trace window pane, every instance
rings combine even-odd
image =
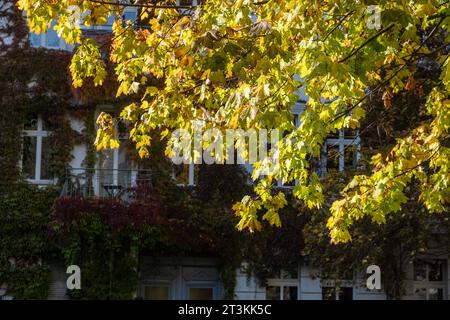
[[[184,6],[190,6],[194,5],[194,1],[192,0],[177,0],[177,5]],[[191,12],[191,10],[189,9],[179,9],[179,12],[182,14],[190,14]]]
[[[322,300],[336,300],[336,289],[333,287],[322,287]]]
[[[123,13],[124,20],[128,20],[135,21],[136,19],[136,12],[127,11]]]
[[[144,299],[149,300],[168,300],[169,298],[169,288],[165,286],[146,286],[145,289],[144,295]]]
[[[280,178],[279,182],[280,180],[280,186],[287,187],[294,187],[296,184],[296,180],[293,180],[288,182],[282,183],[282,181]]]
[[[26,116],[24,127],[25,130],[37,130],[37,126],[38,118],[37,114],[33,113],[31,113]]]
[[[189,300],[212,300],[213,298],[213,288],[189,288]]]
[[[99,155],[99,168],[104,169],[113,169],[113,168],[114,160],[113,162],[114,156],[114,150],[110,149],[103,149]]]
[[[297,129],[300,125],[300,116],[299,114],[295,114],[294,117],[294,124]]]
[[[55,25],[55,22],[53,22],[50,27],[47,31],[46,36],[46,46],[51,47],[59,47],[59,38],[55,30],[53,29]]]
[[[268,286],[266,289],[266,300],[280,300],[281,298],[280,287],[278,286]]]
[[[113,184],[114,180],[113,162],[114,164],[114,150],[108,149],[102,151],[99,155],[99,160],[98,181],[100,190],[100,196],[112,196],[116,190],[115,191]]]
[[[297,286],[286,286],[284,287],[283,288],[283,300],[297,300]]]
[[[346,168],[350,168],[356,165],[356,146],[352,145],[349,145],[345,147],[344,156],[344,167]]]
[[[30,32],[30,42],[32,46],[37,47],[41,46],[41,38],[42,34],[37,34]]]
[[[357,131],[358,130],[347,128],[345,129],[344,130],[344,138],[349,139],[354,139],[356,137]]]
[[[431,300],[443,300],[443,289],[441,288],[431,288],[429,289],[428,290],[428,299]]]
[[[335,145],[328,145],[327,148],[327,171],[332,170],[338,170],[339,168],[339,156],[340,158],[339,150],[339,146]]]
[[[50,162],[51,164],[52,149],[48,138],[43,137],[42,139],[41,168],[41,175],[40,179],[45,180],[51,179],[52,178]]]
[[[414,263],[414,280],[417,281],[426,281],[426,265],[424,261],[422,260],[416,260]]]
[[[349,287],[343,287],[339,288],[339,300],[353,300],[353,288]]]
[[[421,289],[416,289],[414,294],[417,298],[421,300],[425,300],[427,299],[426,294],[427,294],[427,290],[423,288],[419,288]]]
[[[35,174],[36,152],[36,146],[37,138],[35,137],[30,137],[26,136],[23,140],[22,166],[22,171],[25,178],[30,179],[35,179]]]
[[[54,125],[49,121],[49,117],[42,115],[41,114],[42,124],[42,130],[47,131],[51,131],[55,129]]]
[[[115,15],[112,15],[108,16],[106,24],[106,26],[112,27],[112,26],[114,23],[116,19],[116,16]]]
[[[320,158],[313,158],[310,160],[311,170],[320,176],[324,174],[324,169],[322,164],[321,158],[327,157],[326,156],[322,147],[320,155]]]
[[[329,134],[327,137],[327,139],[338,139],[340,134],[340,131],[338,130],[335,131],[330,133]]]
[[[130,185],[130,173],[128,170],[129,168],[127,160],[127,146],[125,141],[121,141],[121,143],[118,152],[118,167],[119,171],[118,174],[119,179],[118,181],[120,186],[127,187]]]
[[[118,139],[121,141],[126,141],[129,137],[129,128],[128,130],[127,125],[124,121],[120,120],[119,122],[118,120],[117,127]]]
[[[442,273],[443,267],[443,261],[441,260],[436,260],[434,261],[433,261],[428,264],[428,268],[429,272],[428,277],[429,281],[443,281],[443,271]]]

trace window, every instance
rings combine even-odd
[[[204,3],[205,0],[176,0],[176,6],[196,6]]]
[[[195,281],[185,280],[185,286],[183,298],[189,300],[213,300],[218,298],[218,289],[216,281]]]
[[[127,124],[122,121],[114,122],[114,126],[116,130],[117,138],[120,144],[119,148],[113,149],[105,149],[99,152],[94,181],[94,194],[103,197],[127,197],[129,194],[127,190],[132,187],[137,178],[137,171],[132,169],[132,162],[130,161],[128,131]],[[104,111],[109,113],[114,120],[115,113],[113,112]]]
[[[102,150],[99,156],[98,169],[97,167],[100,186],[99,194],[106,196],[115,196],[124,187],[129,186],[131,177],[128,175],[132,173],[128,171],[129,167],[127,159],[127,147],[125,141],[119,139],[121,143],[119,148],[113,149]]]
[[[427,288],[429,289],[423,288],[416,288],[414,292],[414,296],[421,300],[443,300],[443,289],[441,288]]]
[[[322,300],[353,300],[353,288],[349,287],[322,287]]]
[[[133,22],[137,20],[137,11],[135,10],[129,10],[132,8],[126,8],[124,11],[123,16],[123,20],[128,21],[133,21]]]
[[[189,290],[189,300],[213,300],[214,294],[214,288],[210,287],[190,287]]]
[[[444,294],[444,277],[443,273],[445,264],[445,260],[433,259],[417,259],[414,263],[414,295],[418,298],[422,300],[443,300]]]
[[[170,295],[169,294],[170,290],[169,286],[145,286],[144,289],[144,299],[147,300],[169,300]]]
[[[126,7],[123,12],[122,17],[123,22],[128,21],[135,23],[137,19],[137,9],[132,7]],[[97,25],[96,24],[95,29],[108,30],[112,30],[112,27],[118,16],[114,15],[110,15],[107,20],[107,21],[106,25]]]
[[[47,32],[38,34],[31,32],[29,36],[30,40],[32,46],[37,47],[43,47],[57,49],[67,50],[71,50],[71,47],[65,43],[65,41],[57,35],[56,31],[54,30],[55,22],[52,22],[51,26],[48,28]]]
[[[326,164],[326,169],[327,171],[331,170],[342,171],[339,168],[340,157],[339,146],[337,145],[327,145]]]
[[[352,282],[347,280],[340,281],[338,285],[335,281],[329,280],[324,280],[321,285],[322,289],[322,300],[353,300],[353,287]]]
[[[267,283],[266,292],[266,300],[298,300],[298,281],[296,272],[289,273],[285,271],[282,271],[279,276],[279,278],[268,279]]]
[[[81,24],[80,28],[85,31],[93,30],[106,32],[108,31],[112,31],[112,27],[114,23],[119,16],[115,14],[110,14],[107,18],[106,22],[103,24],[84,25],[84,21],[86,17],[90,12],[90,10],[87,10],[81,14]],[[138,9],[135,7],[124,7],[122,13],[121,17],[123,22],[127,21],[136,22],[138,18]]]
[[[266,300],[297,300],[297,296],[298,286],[290,285],[285,285],[281,284],[283,285],[269,286],[266,289]]]
[[[203,4],[205,0],[176,0],[176,6],[190,6],[194,7]],[[180,8],[178,11],[183,15],[190,15],[194,12],[193,11],[192,9],[184,8]]]
[[[22,161],[21,163],[22,173],[27,180],[36,184],[50,184],[52,181],[52,176],[50,168],[51,150],[51,146],[49,142],[49,137],[51,132],[46,120],[45,122],[41,115],[40,115],[30,114],[26,122],[24,129],[24,135],[22,143]]]
[[[96,194],[101,196],[110,197],[116,197],[124,188],[131,187],[131,182],[136,178],[131,176],[136,172],[131,172],[131,164],[129,160],[127,138],[127,133],[125,124],[123,122],[119,122],[116,126],[120,147],[116,149],[106,149],[101,151],[98,156],[97,173]]]
[[[320,173],[322,175],[332,170],[341,172],[346,168],[355,167],[359,159],[359,149],[360,139],[357,131],[347,129],[343,129],[327,138],[326,142],[322,150],[322,157]]]

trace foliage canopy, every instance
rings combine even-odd
[[[196,121],[203,121],[205,128],[280,129],[287,131],[286,139],[279,142],[276,160],[272,159],[254,165],[255,195],[246,197],[234,207],[241,220],[238,227],[259,230],[263,218],[276,225],[280,224],[279,211],[285,202],[284,194],[273,189],[273,183],[281,179],[286,182],[299,180],[292,193],[312,209],[324,205],[323,188],[320,179],[311,167],[312,159],[319,157],[321,148],[327,136],[340,128],[358,128],[365,117],[364,104],[381,91],[385,109],[390,109],[394,96],[407,90],[424,101],[419,108],[425,120],[408,128],[387,153],[374,155],[372,159],[373,171],[369,174],[355,175],[331,207],[331,215],[327,223],[333,242],[346,242],[351,239],[349,228],[357,220],[367,217],[378,223],[385,223],[387,215],[400,210],[407,201],[404,189],[416,180],[420,185],[419,199],[429,212],[443,212],[448,209],[450,176],[449,169],[450,150],[448,144],[450,120],[450,63],[448,57],[450,22],[450,7],[446,0],[416,0],[376,1],[381,14],[381,28],[368,28],[370,1],[228,0],[207,0],[186,15],[187,8],[177,7],[175,0],[147,1],[19,0],[19,7],[26,11],[30,30],[43,33],[56,20],[55,30],[69,43],[78,44],[71,66],[74,87],[82,86],[84,80],[91,77],[96,85],[101,85],[107,75],[102,53],[104,47],[91,38],[84,36],[80,25],[107,24],[109,14],[118,16],[113,25],[109,58],[116,66],[114,72],[119,84],[116,96],[131,95],[140,98],[122,109],[121,118],[135,126],[130,135],[141,156],[147,156],[152,131],[160,132],[163,137],[178,127],[193,131]],[[417,65],[428,59],[439,65],[440,78],[426,85],[416,79]],[[112,122],[105,119],[97,137],[97,148],[117,147]],[[308,98],[306,110],[301,116],[301,125],[295,129],[291,108],[297,102],[299,90],[304,90]],[[135,24],[120,17],[125,6],[133,6],[139,9],[139,18]],[[273,167],[272,174],[260,178],[259,174],[265,165]],[[84,14],[75,20],[73,6],[77,6]],[[430,46],[430,39],[440,38],[440,46]]]

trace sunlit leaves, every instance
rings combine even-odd
[[[175,9],[147,8],[141,11],[140,27],[118,20],[113,24],[110,58],[116,65],[115,74],[119,84],[117,96],[131,95],[142,99],[122,109],[121,117],[133,125],[130,138],[134,141],[141,156],[147,156],[151,132],[157,130],[166,136],[173,130],[182,128],[193,134],[196,121],[202,122],[205,129],[279,129],[291,132],[277,146],[276,157],[263,159],[255,167],[253,178],[257,181],[254,197],[247,197],[233,207],[241,220],[237,228],[255,230],[261,229],[261,219],[273,225],[280,225],[279,211],[285,204],[285,200],[273,187],[275,181],[298,182],[292,193],[309,208],[318,208],[325,203],[321,182],[310,166],[311,160],[319,158],[326,137],[342,128],[358,128],[366,115],[363,105],[380,91],[385,108],[392,109],[396,95],[406,92],[422,97],[425,93],[420,81],[414,75],[416,62],[432,53],[426,43],[429,33],[450,28],[449,8],[445,1],[383,1],[378,4],[381,14],[381,26],[370,28],[366,2],[350,1],[256,1],[208,0],[188,16]],[[416,128],[409,128],[389,153],[373,157],[373,174],[356,176],[333,205],[328,226],[334,241],[350,241],[349,228],[355,220],[369,215],[375,223],[384,223],[386,215],[399,211],[406,200],[404,191],[413,179],[419,179],[422,189],[421,200],[430,211],[444,211],[448,201],[448,150],[445,144],[450,124],[450,72],[448,56],[439,51],[434,52],[442,67],[441,84],[434,84],[424,109],[430,120]],[[31,31],[45,31],[53,19],[57,20],[56,29],[68,41],[81,43],[72,60],[71,69],[74,85],[81,86],[84,78],[92,77],[95,84],[102,84],[105,74],[99,46],[91,40],[80,37],[79,28],[70,25],[66,10],[74,1],[54,1],[20,0],[20,7],[26,10]],[[83,25],[104,24],[110,14],[120,17],[122,7],[76,0],[83,14]],[[308,100],[298,128],[293,125],[291,110],[297,101],[299,88],[304,87]],[[97,139],[97,147],[116,147],[109,119],[104,118]],[[450,38],[447,34],[442,36],[447,44]],[[165,154],[170,155],[172,151],[170,144]],[[263,176],[259,174],[269,170],[270,174]]]
[[[117,138],[117,135],[114,123],[111,115],[107,113],[103,112],[98,116],[97,123],[99,128],[97,132],[97,136],[95,142],[95,146],[96,144],[98,150],[106,149],[110,148],[113,149],[117,149],[119,146],[119,142]]]
[[[83,83],[83,79],[88,78],[93,78],[94,85],[101,85],[107,75],[105,62],[102,60],[100,51],[98,45],[93,40],[87,39],[78,47],[75,53],[72,58],[70,69],[72,75],[73,83],[74,87],[80,87]]]
[[[446,210],[445,205],[449,200],[450,191],[449,184],[449,165],[448,148],[442,147],[431,128],[427,126],[423,126],[414,130],[411,136],[401,140],[397,144],[384,160],[381,154],[376,155],[371,159],[374,166],[374,173],[370,176],[355,176],[351,183],[343,191],[344,198],[333,203],[331,210],[332,214],[328,222],[328,226],[333,233],[332,239],[336,242],[345,242],[350,239],[348,230],[355,220],[359,219],[366,215],[370,215],[373,221],[377,223],[384,223],[387,214],[397,212],[408,199],[405,195],[405,189],[412,179],[419,179],[422,190],[421,199],[430,212],[442,212]],[[426,164],[432,169],[438,169],[439,171],[431,175],[423,173]]]

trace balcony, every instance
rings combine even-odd
[[[151,191],[151,175],[150,170],[132,170],[110,169],[68,168],[66,174],[64,184],[61,193],[61,197],[83,197],[114,198],[129,202],[135,199],[138,190],[142,193]]]

